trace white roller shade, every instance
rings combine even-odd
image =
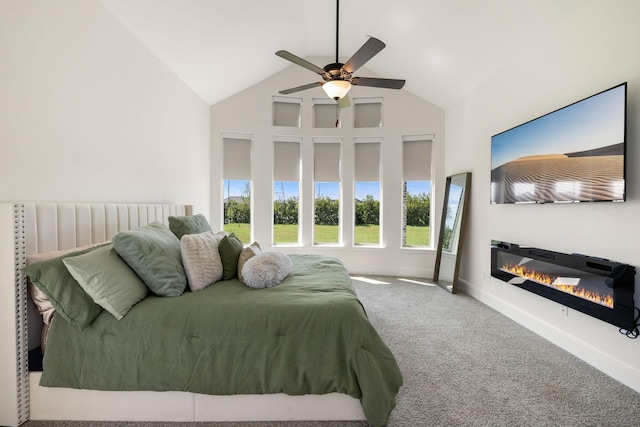
[[[274,141],[274,181],[300,181],[300,142],[290,142]]]
[[[412,140],[410,141],[403,141],[403,177],[404,181],[431,181],[431,162],[432,140]]]
[[[354,127],[358,128],[367,127],[382,127],[382,105],[383,99],[379,97],[373,98],[354,98],[353,112],[354,116]]]
[[[223,167],[223,178],[227,180],[251,180],[251,140],[246,139],[228,138],[223,138],[223,158],[224,162]]]
[[[273,97],[273,126],[300,127],[301,120],[302,98]]]
[[[380,181],[380,151],[381,145],[378,141],[371,143],[355,143],[355,181],[359,182],[364,181]]]
[[[315,128],[335,128],[339,126],[340,116],[340,110],[337,103],[333,102],[330,104],[318,103],[313,105],[313,124]]]
[[[317,182],[340,182],[340,155],[341,143],[314,143],[314,180]]]

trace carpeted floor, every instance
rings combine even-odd
[[[389,426],[600,426],[631,427],[640,425],[640,394],[625,386],[465,294],[452,295],[436,286],[384,277],[366,276],[374,281],[364,281],[354,277],[353,282],[371,320],[396,356],[404,377],[404,385],[400,391],[396,408],[391,416]],[[262,422],[258,423],[197,423],[204,426],[245,427],[365,427],[365,422]],[[29,421],[24,427],[93,427],[105,425],[112,427],[177,427],[194,423],[118,423]]]

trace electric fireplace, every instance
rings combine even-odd
[[[579,254],[566,254],[504,242],[493,242],[491,249],[491,275],[505,282],[547,298],[627,330],[635,329],[634,306],[635,268],[629,265],[608,260]]]

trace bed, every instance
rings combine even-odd
[[[372,426],[386,424],[403,378],[392,354],[368,320],[339,259],[323,256],[293,255],[291,272],[279,285],[266,289],[250,288],[236,278],[220,281],[205,289],[172,298],[151,295],[138,302],[120,321],[104,309],[84,330],[56,315],[49,331],[43,373],[28,372],[28,351],[38,345],[41,321],[30,312],[24,275],[20,272],[30,254],[77,247],[107,241],[120,232],[166,221],[169,216],[189,215],[189,207],[170,205],[45,204],[3,205],[1,220],[5,220],[10,210],[13,221],[15,296],[15,377],[4,371],[13,393],[6,392],[16,417],[0,424],[17,425],[29,419],[203,421],[303,420],[367,420]],[[168,334],[163,340],[153,339],[161,330]]]

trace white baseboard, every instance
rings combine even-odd
[[[625,385],[640,393],[640,372],[596,348],[572,336],[537,317],[506,301],[486,292],[464,280],[459,279],[459,290],[490,307],[551,342]]]

